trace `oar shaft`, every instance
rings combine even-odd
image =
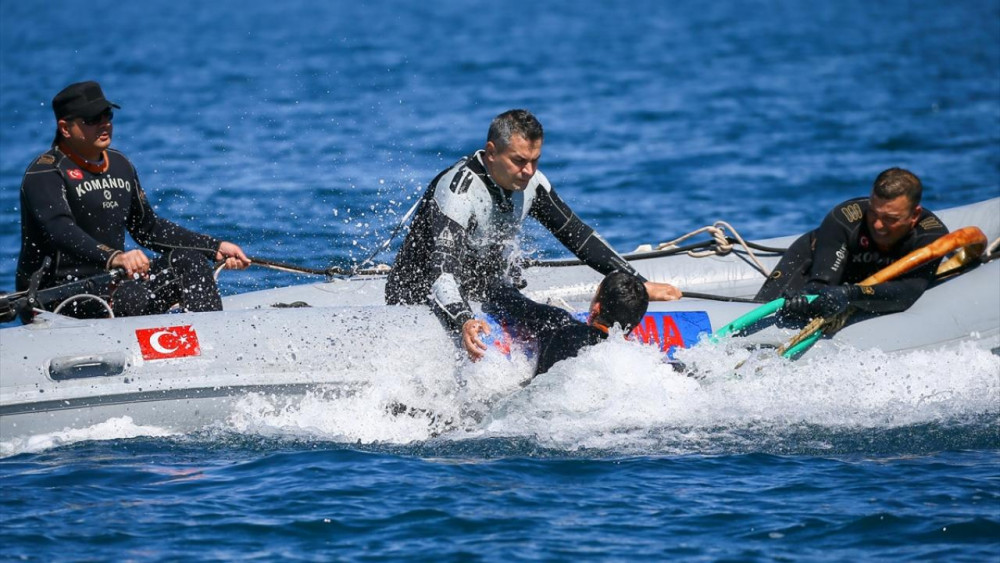
[[[276,270],[294,273],[300,273],[312,275],[319,275],[328,276],[328,270],[303,267],[285,263],[258,257],[251,257],[251,264]]]
[[[953,232],[940,238],[925,246],[915,250],[883,269],[862,281],[857,285],[868,286],[890,280],[934,259],[938,259],[959,248],[970,247],[971,252],[975,255],[980,255],[988,241],[984,233],[978,227],[968,226]]]

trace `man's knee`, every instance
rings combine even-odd
[[[815,237],[811,231],[803,235],[789,246],[784,255],[762,286],[755,297],[755,301],[762,302],[768,302],[778,298],[787,292],[794,292],[800,289],[805,282],[812,264],[812,253]]]
[[[111,298],[111,303],[114,314],[117,317],[137,316],[151,314],[151,305],[150,292],[147,286],[147,282],[139,280],[125,281],[113,291]]]
[[[430,289],[422,284],[404,283],[402,276],[394,276],[391,272],[385,285],[385,301],[387,305],[408,305],[421,304],[427,301]]]
[[[187,274],[210,275],[213,269],[211,263],[205,255],[198,251],[186,249],[175,249],[169,252],[168,257],[169,267],[177,273],[181,275]]]

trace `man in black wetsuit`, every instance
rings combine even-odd
[[[461,333],[463,347],[474,360],[480,358],[487,348],[478,337],[485,330],[486,322],[474,318],[468,299],[485,300],[490,291],[505,284],[519,284],[517,236],[527,215],[534,217],[576,256],[603,275],[619,269],[638,276],[632,267],[572,212],[537,168],[543,141],[543,129],[537,119],[527,110],[511,110],[496,117],[491,123],[485,148],[463,158],[433,179],[421,200],[417,214],[398,254],[386,285],[386,303],[391,304],[429,304],[451,329]],[[652,300],[680,299],[680,291],[668,284],[651,282],[641,278]]]
[[[116,317],[161,313],[177,302],[190,311],[221,310],[222,304],[212,273],[211,260],[225,261],[225,267],[243,269],[251,262],[238,245],[187,230],[156,215],[146,198],[133,165],[122,153],[110,148],[115,104],[108,101],[97,82],[71,83],[51,100],[58,128],[50,150],[37,157],[25,172],[20,191],[22,233],[16,280],[17,290],[27,289],[31,275],[40,269],[48,256],[52,265],[42,274],[40,289],[119,268],[129,277],[101,297],[108,298]],[[106,311],[92,299],[82,299],[63,310],[69,315],[81,317],[106,316]],[[126,229],[137,243],[163,255],[151,261],[141,249],[124,251]]]
[[[584,323],[577,320],[567,311],[532,301],[510,286],[503,286],[491,292],[489,298],[483,305],[484,312],[515,326],[519,331],[527,329],[529,336],[536,339],[538,346],[538,361],[534,375],[545,373],[556,363],[564,359],[577,356],[581,349],[600,343],[608,337],[609,328],[618,325],[626,334],[640,322],[648,309],[649,298],[644,283],[634,275],[620,271],[615,271],[605,277],[598,287],[590,306],[588,322]]]
[[[870,197],[849,200],[835,207],[816,230],[802,236],[793,243],[756,296],[756,300],[766,302],[783,296],[787,299],[782,311],[798,318],[832,317],[852,306],[861,311],[872,313],[888,313],[906,310],[919,298],[934,278],[938,261],[932,261],[893,280],[863,288],[856,284],[916,249],[925,246],[949,232],[935,215],[921,206],[922,186],[916,175],[904,169],[890,168],[876,177]],[[804,297],[809,293],[819,296],[811,303]]]

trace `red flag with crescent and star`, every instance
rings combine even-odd
[[[200,347],[195,330],[189,325],[180,326],[139,329],[135,331],[142,355],[145,360],[155,360],[200,355]]]

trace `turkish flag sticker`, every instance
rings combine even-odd
[[[189,325],[143,329],[138,329],[135,332],[144,360],[155,360],[200,355],[200,347],[195,330]]]
[[[80,169],[70,169],[67,171],[67,175],[72,178],[78,180],[82,180],[84,176]]]

